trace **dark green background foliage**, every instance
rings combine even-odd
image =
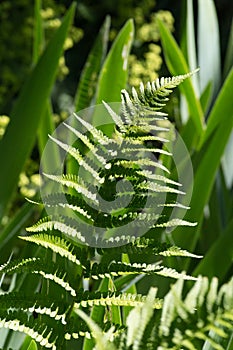
[[[135,21],[136,28],[140,29],[142,25],[149,25],[152,31],[151,20],[151,14],[161,10],[166,10],[170,11],[175,20],[176,36],[178,36],[178,32],[182,30],[182,23],[180,20],[182,1],[176,2],[162,0],[156,2],[155,0],[141,1],[137,0],[117,1],[100,1],[97,3],[86,1],[77,1],[77,9],[74,22],[74,27],[83,29],[84,37],[79,44],[74,46],[66,55],[67,62],[70,73],[65,82],[56,91],[60,94],[63,92],[70,94],[74,94],[76,82],[79,77],[87,56],[93,44],[96,34],[104,20],[106,15],[110,15],[112,19],[112,38],[127,19],[132,17]],[[31,68],[33,27],[33,1],[17,0],[16,2],[6,1],[2,1],[0,5],[0,38],[1,36],[0,49],[1,53],[0,58],[1,71],[0,96],[0,113],[4,114],[8,113],[12,102],[12,98],[16,97]],[[232,2],[229,0],[215,0],[216,7],[219,19],[221,39],[221,53],[223,58],[225,54],[232,13]],[[65,1],[43,0],[42,5],[45,10],[49,8],[54,11],[47,19],[45,25],[47,29],[47,40],[51,35],[56,27],[54,19],[59,19],[67,8],[71,5],[71,1]],[[133,51],[136,54],[137,60],[145,60],[144,54],[148,51],[148,45],[143,38],[135,43]],[[160,68],[161,64],[159,56],[159,51],[153,57],[154,61],[157,62],[151,70],[157,67],[157,72]],[[148,79],[148,73],[145,75],[145,70],[139,67],[141,80],[144,73],[144,80]],[[76,33],[73,37],[79,40],[80,35]],[[135,86],[135,79],[130,82]],[[57,103],[56,97],[53,103]]]

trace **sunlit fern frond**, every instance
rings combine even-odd
[[[159,275],[163,276],[177,279],[183,276],[184,279],[189,280],[196,280],[196,278],[185,274],[184,273],[180,273],[174,269],[163,266],[158,263],[149,264],[145,263],[128,263],[116,262],[118,263],[113,262],[109,265],[106,265],[104,261],[103,263],[98,264],[94,263],[90,270],[85,272],[84,275],[85,278],[91,278],[96,280],[105,278],[105,277],[109,278],[122,276],[129,275],[138,275],[142,274],[144,275],[148,274]]]
[[[70,280],[66,270],[60,265],[57,266],[54,262],[44,260],[40,258],[28,258],[17,261],[13,261],[0,267],[0,273],[2,274],[4,273],[9,274],[20,273],[25,272],[34,274],[40,276],[49,281],[51,281],[56,284],[62,288],[72,296],[76,296],[75,281]]]
[[[137,276],[155,275],[184,280],[197,280],[193,277],[166,266],[164,262],[169,257],[199,258],[201,257],[166,243],[158,242],[156,234],[167,236],[165,230],[179,226],[192,226],[196,224],[170,215],[174,208],[185,211],[190,208],[182,202],[185,194],[179,179],[171,177],[169,166],[172,162],[172,154],[167,146],[174,135],[174,131],[161,109],[165,104],[171,91],[195,72],[176,77],[161,79],[140,87],[138,92],[133,88],[131,94],[122,89],[122,106],[116,113],[111,105],[103,102],[103,106],[116,125],[111,138],[76,113],[72,124],[68,121],[63,125],[71,138],[63,139],[51,135],[50,141],[68,156],[59,172],[55,171],[44,175],[46,192],[41,200],[49,214],[27,229],[29,236],[20,237],[29,244],[34,243],[39,247],[38,256],[9,262],[0,266],[0,273],[12,275],[20,273],[36,276],[37,290],[41,290],[41,294],[28,295],[11,293],[0,295],[0,326],[22,332],[29,335],[42,346],[53,349],[63,349],[67,343],[80,337],[95,338],[100,350],[117,350],[146,348],[146,338],[154,347],[157,335],[163,343],[168,335],[163,333],[164,325],[174,322],[172,318],[164,321],[164,310],[168,310],[167,315],[172,315],[172,310],[182,319],[188,304],[193,304],[192,297],[198,299],[201,308],[206,297],[204,284],[198,289],[198,280],[195,284],[198,295],[193,291],[183,303],[170,294],[171,305],[156,298],[156,289],[151,289],[147,297],[139,294],[122,292],[124,287],[116,287],[120,279]],[[120,314],[129,307],[133,308],[125,324],[119,317],[120,325],[108,318],[110,324],[104,321],[100,328],[80,309],[85,308],[86,313],[96,308],[104,310],[105,316],[117,308]],[[207,297],[207,311],[211,313],[215,302],[221,298],[215,293],[216,301],[213,297],[215,289]],[[105,292],[90,291],[107,281],[113,285],[111,291]],[[149,325],[156,312],[162,312],[161,324],[155,329]],[[68,165],[70,160],[76,165],[72,174]],[[231,297],[225,298],[226,290],[221,291],[225,304]],[[139,258],[139,262],[134,262],[135,254]],[[149,256],[153,263],[145,262]],[[75,138],[79,142],[68,143]],[[135,319],[135,324],[131,326],[131,319]],[[90,290],[84,291],[84,285]],[[176,338],[178,330],[172,337]],[[123,258],[127,256],[127,263]],[[80,321],[81,316],[85,322]]]
[[[145,85],[141,83],[138,91],[133,87],[131,95],[125,90],[122,91],[125,110],[127,113],[131,111],[135,112],[135,108],[142,112],[148,109],[149,110],[159,111],[163,107],[165,106],[167,101],[168,101],[168,97],[176,86],[180,85],[184,80],[190,77],[200,69],[197,69],[189,73],[172,77],[164,78],[164,77],[156,79],[157,80],[153,82],[149,82]],[[134,114],[132,118],[134,121]],[[158,118],[161,116],[158,114]]]
[[[107,103],[103,102],[105,108],[112,118],[115,125],[115,131],[112,137],[106,136],[103,132],[84,120],[77,113],[74,118],[86,132],[82,132],[68,123],[65,123],[65,128],[81,142],[86,149],[85,153],[76,147],[51,136],[51,140],[68,154],[77,162],[79,174],[64,173],[63,175],[45,174],[47,179],[60,185],[60,201],[58,193],[52,193],[45,198],[45,205],[50,208],[54,206],[68,209],[73,213],[77,214],[77,218],[72,214],[72,218],[78,222],[72,228],[70,224],[66,225],[66,214],[62,215],[61,224],[58,224],[59,218],[57,218],[37,226],[37,230],[57,229],[87,245],[104,245],[125,244],[141,235],[142,230],[137,227],[147,226],[148,230],[152,228],[171,228],[182,225],[195,225],[175,217],[169,221],[168,213],[176,206],[187,211],[188,207],[176,200],[178,196],[185,196],[180,183],[170,178],[169,169],[160,159],[160,155],[171,157],[173,155],[161,146],[170,141],[169,133],[171,128],[164,113],[159,111],[166,101],[168,96],[173,89],[197,71],[171,78],[164,78],[140,87],[138,93],[133,87],[131,95],[122,89],[122,101],[121,108],[117,113]],[[122,227],[130,223],[133,230],[135,224],[135,233],[129,236],[117,234],[115,228]],[[101,236],[94,227],[106,228],[105,238]],[[93,242],[83,236],[84,230],[89,237],[94,236]],[[131,189],[126,183],[131,182]],[[87,223],[82,227],[81,221]],[[169,193],[169,200],[165,199]],[[35,227],[28,230],[34,231]],[[144,205],[150,207],[145,209]]]
[[[90,292],[86,291],[84,292],[80,292],[75,299],[74,307],[79,308],[80,306],[84,307],[90,307],[95,305],[108,306],[114,305],[119,306],[128,306],[133,307],[144,304],[145,300],[146,300],[146,296],[140,294],[136,294],[117,292]],[[161,299],[157,298],[153,300],[152,307],[155,309],[161,309],[163,303]]]
[[[84,250],[72,244],[64,238],[62,237],[50,234],[42,233],[43,234],[38,234],[27,236],[21,236],[20,238],[26,241],[34,243],[45,248],[49,248],[50,249],[54,252],[74,263],[78,266],[82,266],[82,268],[86,269],[85,265],[86,255],[87,254],[83,253]]]

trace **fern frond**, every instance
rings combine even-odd
[[[130,136],[125,136],[124,139],[126,143],[134,145],[140,145],[147,141],[158,141],[164,143],[168,142],[170,141],[166,138],[159,136],[152,135],[138,136],[134,135],[136,136],[128,135]]]
[[[181,186],[181,184],[164,176],[155,174],[148,170],[147,170],[143,169],[145,170],[140,170],[139,169],[138,174],[144,176],[148,179],[150,179],[163,182],[166,183],[178,186]]]
[[[138,186],[140,189],[147,190],[159,193],[159,192],[166,193],[172,193],[181,194],[185,194],[185,192],[179,190],[169,186],[163,186],[158,184],[154,182],[147,181],[142,183]]]
[[[92,193],[88,188],[87,184],[85,184],[83,180],[81,180],[78,176],[71,174],[64,175],[60,176],[47,174],[44,174],[46,177],[62,185],[73,189],[78,193],[82,195],[88,200],[92,201],[96,204],[99,205],[98,201],[96,197],[96,193]]]
[[[78,149],[65,143],[64,143],[57,139],[51,136],[49,138],[57,144],[74,158],[78,163],[81,166],[90,174],[92,175],[95,180],[97,180],[100,185],[103,181],[103,179],[99,177],[98,170],[97,166],[95,170],[94,166],[94,162],[92,165],[89,161],[88,163],[88,156],[84,157],[82,155],[78,150]]]
[[[114,111],[113,110],[106,102],[102,101],[102,102],[104,106],[107,110],[112,118],[112,119],[118,127],[121,133],[125,133],[127,130],[127,129],[120,115],[119,115]]]
[[[47,272],[43,269],[39,270],[38,268],[38,270],[34,270],[33,273],[38,274],[39,274],[46,279],[54,282],[60,286],[67,292],[69,292],[74,298],[76,295],[76,290],[70,285],[68,281],[65,280],[65,274],[61,276],[60,276],[61,274],[57,271],[56,271],[53,273]]]
[[[158,168],[168,173],[170,173],[168,169],[162,164],[158,162],[152,160],[146,159],[139,159],[137,160],[120,160],[116,162],[116,165],[121,166],[122,166],[125,168],[131,168],[137,166],[151,166],[155,168]]]
[[[36,322],[31,316],[29,319],[26,313],[14,311],[13,312],[5,313],[0,312],[0,328],[4,328],[20,332],[25,334],[29,336],[41,345],[41,346],[55,350],[57,349],[56,343],[59,335],[59,330],[61,335],[62,328],[57,327],[56,331],[55,336],[53,334],[54,328],[49,327],[46,323]]]
[[[141,82],[140,87],[138,93],[135,88],[132,89],[132,93],[130,96],[126,90],[122,90],[122,100],[124,105],[128,106],[128,109],[133,110],[137,108],[141,110],[148,108],[151,110],[157,111],[164,107],[168,99],[169,94],[171,94],[172,90],[180,84],[186,79],[190,77],[200,69],[197,69],[189,73],[172,77],[157,79],[153,83],[148,82],[145,87]]]
[[[74,133],[85,145],[97,159],[101,164],[105,165],[106,163],[106,159],[99,154],[99,148],[94,145],[87,136],[80,132],[76,129],[65,123],[63,123],[66,127]]]
[[[165,250],[158,253],[160,255],[168,257],[171,256],[175,256],[195,258],[202,258],[202,256],[191,253],[186,250],[184,250],[176,246],[171,246]]]
[[[206,341],[215,349],[225,350],[224,345],[229,338],[232,332],[233,322],[233,281],[232,279],[218,290],[218,282],[216,278],[212,279],[210,283],[206,277],[200,276],[187,294],[185,299],[182,295],[183,285],[183,279],[177,281],[165,298],[163,307],[162,316],[160,320],[159,333],[160,342],[164,349],[170,349],[171,346],[179,345],[192,349],[191,344],[195,348],[201,348],[203,343]],[[216,341],[216,335],[219,340]]]
[[[10,261],[0,266],[0,273],[9,273],[20,272],[26,267],[29,265],[35,266],[40,264],[40,259],[38,258],[33,257],[31,258],[26,258],[22,260]]]
[[[50,217],[45,217],[39,221],[34,225],[25,229],[29,232],[39,232],[56,230],[69,236],[77,239],[83,243],[85,243],[86,239],[84,236],[82,236],[81,232],[77,231],[75,227],[77,223],[72,221],[74,220],[70,218],[65,218],[69,221],[67,223],[63,222],[65,217],[60,217],[56,220],[51,220]]]
[[[27,311],[31,313],[36,313],[42,315],[46,315],[50,317],[55,319],[56,321],[60,320],[62,324],[66,324],[66,316],[69,305],[65,301],[59,302],[53,300],[48,298],[45,299],[41,294],[28,295],[18,292],[13,292],[9,293],[0,295],[0,310],[22,310]]]
[[[61,193],[55,193],[44,197],[43,200],[44,205],[49,208],[52,207],[68,208],[71,212],[77,213],[79,215],[80,219],[91,224],[95,224],[94,220],[97,215],[99,211],[95,209],[94,205],[91,206],[87,204],[87,202],[80,196],[75,196],[65,193],[67,194]]]
[[[45,278],[45,279],[50,280],[62,287],[63,289],[71,294],[71,296],[76,296],[76,289],[71,286],[70,282],[67,278],[67,273],[61,266],[57,266],[52,262],[44,261],[39,258],[29,258],[18,261],[14,261],[4,265],[0,267],[0,272],[3,273],[12,274],[16,272],[18,273],[27,271],[34,274],[38,274]]]
[[[101,263],[100,264],[94,263],[90,270],[90,272],[87,271],[84,276],[85,278],[100,279],[107,277],[107,278],[119,276],[132,274],[149,273],[155,272],[157,268],[157,264],[145,264],[147,263],[140,264],[134,263],[136,264],[118,262],[116,263],[112,262],[110,265],[106,265]]]
[[[182,249],[176,246],[171,245],[167,243],[163,243],[159,242],[152,238],[140,237],[132,241],[126,245],[118,246],[117,250],[119,254],[126,254],[130,257],[135,255],[139,256],[140,255],[160,256],[164,256],[168,257],[170,256],[185,257],[198,258],[202,258],[202,255],[197,255]],[[98,254],[110,256],[115,253],[115,248],[106,248],[108,249],[101,248],[97,249]],[[116,256],[115,259],[116,261]]]
[[[155,224],[155,227],[169,227],[167,228],[171,227],[184,226],[195,226],[198,224],[195,222],[190,222],[185,220],[177,219],[173,219],[162,223],[159,223]]]
[[[80,248],[76,248],[69,242],[63,238],[51,234],[49,235],[44,233],[42,234],[37,234],[29,236],[20,236],[21,239],[31,242],[49,249],[63,257],[67,258],[68,260],[85,269],[86,268],[82,256],[83,255]],[[82,263],[77,257],[78,254],[81,257]]]
[[[157,289],[152,287],[149,291],[148,295],[146,297],[144,305],[135,308],[130,312],[126,322],[128,327],[128,329],[126,341],[126,345],[129,349],[131,346],[133,350],[139,350],[140,343],[143,337],[143,335],[147,325],[149,322],[153,314],[153,309],[152,311],[151,305],[155,299],[157,291]]]
[[[95,305],[98,306],[100,305],[105,306],[109,306],[113,305],[120,306],[129,306],[133,307],[143,305],[146,299],[146,296],[139,294],[124,293],[110,292],[94,292],[90,293],[86,291],[78,294],[75,300],[75,307],[78,308],[81,306],[84,307],[90,306],[91,307]],[[162,300],[156,297],[151,305],[153,309],[162,309]]]
[[[75,113],[74,114],[75,118],[86,128],[86,130],[90,132],[93,137],[98,143],[102,145],[106,145],[115,144],[115,141],[109,138],[100,130],[96,128],[91,124],[81,118]]]
[[[171,153],[165,150],[157,148],[141,147],[136,147],[136,145],[133,146],[135,147],[131,147],[129,148],[125,147],[121,150],[123,154],[126,153],[136,153],[136,154],[140,152],[145,153],[149,153],[147,152],[154,153],[158,153],[170,156],[172,155]]]
[[[181,273],[176,270],[172,268],[168,268],[163,266],[158,266],[157,269],[156,274],[166,277],[168,277],[176,279],[183,278],[185,280],[189,280],[196,281],[197,279],[198,278],[188,275],[184,274],[186,273]]]
[[[116,350],[116,349],[113,343],[109,341],[108,337],[106,337],[105,333],[104,335],[100,327],[89,317],[81,310],[77,309],[76,312],[87,324],[91,330],[92,336],[95,338],[96,342],[96,350]]]
[[[139,92],[133,88],[131,94],[122,89],[122,108],[118,115],[108,104],[102,102],[115,124],[115,132],[112,139],[77,115],[74,116],[81,127],[77,129],[65,122],[66,130],[80,140],[85,152],[50,135],[50,139],[76,161],[80,170],[79,176],[67,173],[62,175],[46,174],[47,179],[58,185],[57,193],[50,193],[42,199],[46,207],[53,209],[55,214],[41,220],[26,230],[33,235],[20,238],[52,251],[54,259],[43,258],[29,258],[0,265],[0,273],[14,274],[23,272],[35,274],[51,286],[40,294],[28,295],[13,293],[0,296],[0,326],[23,332],[29,335],[44,347],[55,349],[63,349],[67,341],[83,336],[96,339],[96,350],[140,350],[146,348],[148,338],[150,349],[177,349],[183,347],[191,348],[193,339],[209,341],[216,349],[216,341],[210,337],[213,332],[223,339],[233,322],[233,295],[224,287],[219,292],[216,279],[210,285],[206,280],[198,279],[164,266],[159,259],[170,256],[198,258],[201,257],[169,244],[157,243],[154,239],[138,238],[142,232],[151,230],[150,235],[158,230],[184,225],[192,227],[196,224],[177,218],[168,218],[172,208],[189,209],[178,201],[178,195],[184,195],[180,183],[169,178],[171,158],[167,162],[162,160],[173,155],[162,147],[174,133],[167,120],[167,115],[160,111],[172,90],[195,72],[176,77],[163,79],[140,86]],[[131,282],[135,275],[160,275],[171,278],[180,279],[163,301],[156,297],[156,289],[151,289],[148,296],[119,292],[105,292],[108,280],[112,280],[112,289],[122,289],[128,278]],[[116,314],[116,310],[124,311],[129,307],[134,307],[121,330],[113,323],[101,325],[102,329],[79,309],[88,307],[96,309],[103,307],[121,323],[121,316]],[[194,287],[183,301],[183,280],[196,280]],[[100,286],[101,292],[83,291],[80,286],[84,279],[90,279],[90,288]],[[60,300],[51,300],[56,293],[50,292],[55,283],[62,296]],[[153,259],[154,263],[143,263],[145,254]],[[153,323],[159,313],[163,313],[160,324]],[[127,254],[130,262],[122,262],[122,254]],[[85,320],[91,331],[80,321],[80,317]],[[39,320],[32,318],[36,312],[40,315]],[[140,262],[134,263],[135,255],[139,258]],[[65,171],[69,172],[69,167],[64,164]],[[89,246],[109,247],[97,249]],[[93,281],[103,279],[103,284]],[[233,281],[229,287],[233,290]],[[126,185],[130,181],[131,186]]]
[[[174,269],[162,266],[157,263],[152,264],[140,263],[132,263],[112,262],[109,266],[104,263],[99,263],[101,264],[94,263],[90,270],[85,272],[84,278],[91,278],[96,280],[106,278],[104,277],[110,278],[120,276],[136,274],[155,274],[163,276],[177,279],[181,277],[188,280],[196,280],[196,278],[191,276],[185,275],[184,273],[180,273]]]

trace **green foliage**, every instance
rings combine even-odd
[[[27,67],[33,67],[26,90],[13,111],[15,116],[7,127],[8,118],[0,118],[0,155],[3,166],[1,170],[1,204],[3,209],[9,203],[20,173],[20,185],[25,194],[36,194],[32,174],[38,169],[31,163],[24,174],[22,170],[37,136],[39,152],[41,156],[49,133],[54,147],[53,165],[44,169],[48,182],[57,186],[57,193],[48,193],[43,199],[44,207],[55,209],[56,215],[45,216],[27,230],[32,235],[25,235],[24,227],[38,220],[42,207],[27,203],[15,214],[15,204],[12,208],[12,220],[7,223],[8,217],[3,215],[0,238],[1,261],[8,261],[1,266],[0,322],[1,326],[0,347],[34,350],[46,347],[61,349],[131,349],[188,349],[219,350],[232,348],[232,281],[222,284],[232,276],[232,180],[231,161],[232,149],[231,136],[233,115],[231,99],[232,83],[232,30],[230,34],[223,78],[220,71],[219,56],[218,24],[213,1],[209,0],[198,4],[197,41],[195,35],[192,1],[187,1],[183,22],[181,44],[177,44],[172,35],[172,18],[168,13],[150,14],[154,1],[143,2],[145,11],[139,6],[131,6],[133,1],[124,2],[122,17],[134,14],[136,38],[133,51],[140,58],[144,53],[147,59],[139,63],[135,57],[129,56],[134,28],[131,19],[126,23],[108,53],[110,18],[106,20],[85,65],[74,103],[80,109],[94,104],[96,100],[109,102],[122,91],[122,109],[116,111],[110,104],[103,102],[103,109],[112,119],[116,127],[105,125],[104,131],[95,128],[96,115],[94,110],[88,124],[77,114],[74,125],[66,122],[66,129],[80,141],[71,145],[52,135],[54,127],[53,113],[49,99],[51,87],[54,83],[56,67],[61,67],[62,47],[70,42],[67,38],[73,8],[65,17],[62,25],[44,50],[45,38],[51,36],[42,23],[55,28],[59,21],[54,21],[53,2],[49,11],[41,12],[39,0],[35,4],[35,17],[33,57]],[[184,81],[180,86],[180,107],[176,113],[176,127],[182,136],[194,166],[194,186],[190,211],[182,200],[185,196],[178,182],[171,155],[173,151],[178,152],[178,166],[186,175],[186,159],[179,154],[179,142],[167,148],[165,142],[174,138],[174,130],[160,109],[166,107],[171,90],[182,82],[199,65],[202,72]],[[133,63],[130,78],[136,86],[142,80],[154,80],[161,62],[157,41],[160,37],[167,66],[174,78],[153,81],[129,92],[125,90],[129,67],[122,64],[122,50],[126,44],[125,62]],[[50,173],[49,169],[60,162],[58,147],[70,154],[63,175]],[[108,202],[110,211],[105,216],[99,209],[99,194]],[[89,239],[97,226],[105,231],[105,236],[95,235],[95,241]],[[142,214],[145,198],[151,198],[151,206]],[[3,16],[11,5],[6,1],[1,4]],[[191,197],[192,185],[186,183],[187,197]],[[159,276],[177,278],[177,283],[170,288],[170,279]],[[214,45],[210,45],[209,32],[212,25]],[[200,252],[204,257],[200,263],[184,258],[200,258]],[[151,285],[159,285],[159,298],[156,288],[151,288],[147,297],[147,292]],[[157,159],[151,162],[148,152],[156,154]],[[16,234],[22,238],[13,249]],[[132,223],[130,232],[120,228]],[[124,180],[131,181],[132,189],[124,185]],[[116,160],[110,162],[109,155],[116,155]],[[85,134],[81,133],[77,125],[85,128]],[[15,143],[20,157],[15,158]],[[18,259],[11,260],[11,250]],[[48,62],[53,59],[57,62],[51,66]],[[25,132],[33,138],[28,142]],[[159,202],[164,194],[166,201]],[[113,84],[118,77],[119,84]],[[14,165],[18,168],[16,177]]]
[[[11,113],[11,121],[4,136],[1,140],[0,145],[0,162],[5,165],[4,169],[1,173],[1,177],[0,181],[6,185],[1,188],[0,218],[5,213],[8,202],[11,197],[12,193],[16,186],[20,172],[25,162],[31,151],[35,141],[35,134],[39,124],[41,116],[45,110],[48,97],[50,94],[52,86],[56,76],[56,69],[59,63],[59,59],[63,51],[63,47],[72,18],[74,11],[73,5],[68,12],[63,22],[63,25],[59,28],[44,52],[34,69],[30,77],[21,92],[20,96]],[[13,138],[18,150],[18,156],[16,161],[13,155],[15,151],[12,145]],[[34,103],[37,99],[41,100],[36,109]],[[26,132],[27,138],[24,137]]]
[[[200,65],[201,74],[199,80],[197,79],[193,87],[189,86],[189,82],[185,82],[181,91],[183,100],[189,108],[183,108],[185,104],[181,105],[181,121],[180,131],[183,139],[189,149],[194,167],[194,184],[191,202],[192,213],[198,220],[198,226],[191,228],[189,232],[180,228],[174,231],[172,241],[189,250],[201,252],[205,256],[202,262],[196,268],[195,274],[205,274],[209,276],[217,276],[222,281],[232,275],[227,273],[232,265],[231,258],[224,262],[220,261],[216,269],[210,262],[216,260],[216,250],[220,256],[232,257],[232,245],[229,241],[229,231],[232,224],[230,212],[232,213],[231,186],[232,172],[230,166],[222,165],[222,161],[231,151],[231,139],[233,110],[230,95],[231,88],[233,81],[232,62],[228,67],[228,75],[221,82],[221,74],[219,64],[212,59],[216,52],[220,52],[218,39],[218,24],[213,1],[201,2],[199,20],[203,22],[198,24],[199,28],[205,26],[210,28],[198,33],[202,39],[198,41],[199,49],[199,61],[196,60],[195,28],[190,27],[190,20],[194,23],[192,9],[192,2],[187,2],[187,16],[188,20],[184,28],[181,48],[162,23],[159,24],[166,63],[171,73],[176,75],[181,69],[185,72],[195,64]],[[215,41],[215,45],[211,45],[213,51],[210,56],[206,55],[206,41],[213,25],[214,27],[214,36],[210,38]],[[218,94],[212,94],[212,86],[217,86]],[[207,22],[205,14],[207,10],[210,15]],[[190,215],[187,211],[185,218],[188,220]],[[212,67],[212,69],[205,70],[205,67]],[[224,270],[226,275],[221,275]],[[182,117],[186,115],[187,119]],[[228,45],[232,46],[232,42]]]
[[[161,264],[163,257],[175,256],[184,257],[198,257],[176,247],[158,243],[154,238],[141,238],[140,228],[146,226],[146,232],[153,229],[155,235],[157,230],[168,227],[194,224],[177,218],[169,221],[169,212],[156,213],[155,199],[158,207],[163,204],[160,199],[161,193],[169,193],[175,197],[167,202],[168,209],[177,206],[175,196],[182,193],[177,187],[178,183],[160,173],[161,168],[168,173],[168,169],[160,163],[149,158],[147,154],[159,150],[149,146],[148,142],[164,142],[169,141],[164,135],[170,130],[161,126],[166,116],[160,112],[173,88],[192,75],[190,73],[176,77],[157,80],[155,84],[141,85],[139,93],[133,88],[131,96],[126,90],[122,90],[122,109],[118,114],[111,109],[110,105],[103,103],[115,123],[115,132],[111,138],[76,115],[76,119],[83,125],[90,134],[82,134],[68,124],[64,124],[71,132],[76,134],[88,149],[88,157],[78,149],[50,136],[51,140],[64,150],[79,163],[79,172],[82,168],[87,173],[83,177],[67,173],[61,176],[46,174],[48,180],[63,185],[66,190],[59,193],[52,193],[45,197],[45,207],[62,208],[62,212],[42,219],[27,229],[34,234],[22,238],[41,247],[39,257],[31,257],[16,261],[9,261],[0,267],[1,273],[7,275],[24,273],[38,276],[37,283],[42,288],[40,294],[25,292],[11,292],[0,296],[1,304],[1,323],[2,327],[20,331],[28,335],[42,346],[58,349],[72,339],[76,339],[82,336],[90,336],[86,325],[79,321],[75,315],[80,313],[80,308],[105,307],[105,317],[107,321],[104,327],[114,327],[117,336],[118,332],[112,315],[108,315],[108,308],[114,309],[133,307],[143,307],[146,297],[137,293],[123,292],[120,287],[116,288],[117,280],[125,276],[154,275],[191,280],[196,279]],[[119,203],[107,214],[99,211],[99,200],[94,190],[94,184],[99,187],[98,192],[109,200],[115,197],[116,182],[123,179],[130,180],[134,188],[133,197],[129,190],[121,186],[118,190]],[[113,287],[113,291],[83,291],[82,279],[95,283],[106,278]],[[119,234],[121,227],[130,223],[132,227],[131,235]],[[162,300],[154,297],[150,304],[156,309],[162,309]],[[104,227],[104,237],[96,235],[96,227]],[[144,255],[154,257],[153,263],[145,263]],[[129,205],[124,209],[122,198],[130,198]],[[142,157],[134,159],[132,155],[134,151],[142,153]],[[122,261],[122,254],[128,255],[129,262]],[[118,322],[123,328],[128,326],[117,317]],[[145,197],[150,205],[144,208]],[[134,263],[134,255],[141,259]],[[120,248],[110,248],[120,244]],[[50,287],[42,289],[43,284]],[[142,339],[144,328],[140,331]],[[151,166],[149,170],[142,166]],[[171,153],[165,152],[169,158]],[[36,312],[37,318],[32,317]],[[104,247],[98,249],[94,246]]]
[[[25,80],[25,76],[28,76],[32,67],[32,59],[31,55],[33,47],[33,32],[34,28],[33,17],[33,6],[34,2],[28,2],[24,0],[15,2],[7,1],[1,2],[0,6],[1,36],[1,52],[3,53],[0,58],[0,62],[2,74],[1,73],[0,104],[1,108],[8,108],[7,103],[10,103],[12,98],[17,94],[20,87]],[[42,4],[41,14],[42,18],[42,23],[45,33],[43,40],[43,45],[40,49],[40,54],[61,23],[61,18],[64,14],[66,9],[63,5],[59,4],[52,0],[44,0]],[[82,38],[82,30],[72,26],[66,39],[64,46],[65,50],[71,47]],[[61,78],[68,74],[68,68],[65,63],[63,56],[59,63],[59,77]]]
[[[143,304],[136,306],[130,313],[127,319],[126,328],[116,334],[112,340],[115,329],[104,332],[81,310],[77,310],[78,315],[86,321],[96,342],[96,349],[112,349],[124,350],[131,349],[138,350],[143,348],[150,349],[188,349],[192,350],[199,349],[211,349],[222,350],[230,348],[232,344],[233,306],[233,279],[218,289],[218,282],[216,278],[212,279],[210,283],[206,277],[198,277],[198,279],[188,293],[183,293],[183,279],[178,280],[171,288],[171,289],[164,299],[162,309],[153,311],[151,305],[155,300],[157,291],[155,288],[151,288]]]

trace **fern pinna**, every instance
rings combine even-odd
[[[169,171],[165,159],[172,156],[163,145],[169,141],[170,130],[166,121],[166,115],[159,110],[165,105],[172,90],[185,79],[190,77],[192,73],[170,78],[163,78],[145,86],[141,85],[138,92],[133,87],[131,95],[123,89],[121,107],[119,112],[114,111],[109,104],[102,103],[116,126],[111,138],[76,114],[75,121],[85,128],[85,133],[65,122],[64,127],[79,140],[78,147],[50,135],[51,141],[60,147],[69,157],[61,175],[57,173],[44,174],[50,183],[57,185],[58,192],[43,195],[43,203],[50,214],[26,230],[32,234],[20,238],[39,246],[38,256],[17,261],[8,262],[1,267],[1,274],[10,274],[21,273],[38,277],[33,279],[37,293],[21,292],[14,291],[0,296],[0,323],[2,327],[23,332],[28,335],[43,347],[54,349],[64,349],[66,344],[81,337],[92,338],[92,334],[84,321],[80,321],[81,309],[91,312],[92,318],[100,324],[103,331],[119,340],[119,334],[124,334],[127,324],[126,316],[122,315],[121,308],[140,307],[145,303],[145,296],[123,291],[130,284],[134,283],[136,276],[154,274],[170,277],[196,280],[162,264],[163,256],[198,257],[177,247],[164,243],[159,243],[158,236],[162,229],[182,225],[195,225],[179,218],[169,218],[173,208],[188,209],[182,202],[177,201],[177,197],[184,194],[180,188],[181,184],[170,178]],[[68,161],[73,158],[77,163],[77,173],[69,173]],[[162,300],[154,297],[151,306],[155,309],[162,309]],[[151,256],[153,263],[146,263],[145,255]],[[133,262],[136,255],[138,262]],[[123,337],[120,341],[125,344]]]

